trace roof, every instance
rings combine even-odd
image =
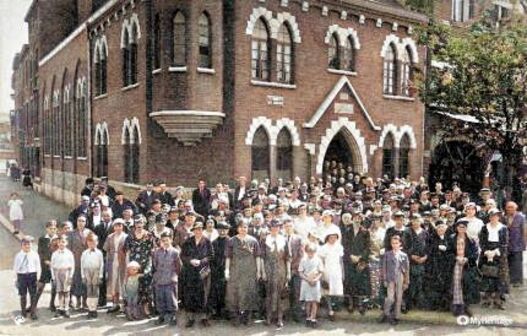
[[[424,23],[429,21],[429,18],[425,15],[421,13],[408,9],[403,6],[396,0],[340,0],[339,2],[353,6],[368,9],[374,12],[378,12],[386,15],[420,22]]]

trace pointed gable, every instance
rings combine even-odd
[[[369,113],[349,80],[346,76],[342,76],[307,123],[304,123],[304,128],[314,128],[318,122],[330,107],[334,104],[334,109],[336,114],[353,114],[357,109],[361,111],[373,129],[378,131],[382,128],[375,124]],[[338,94],[344,92],[344,90],[349,91],[357,103],[357,106],[350,104],[337,103],[336,100]]]

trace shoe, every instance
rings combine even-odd
[[[57,318],[61,316],[62,316],[62,311],[59,309],[55,311],[54,317]]]
[[[394,319],[390,319],[389,321],[390,325],[394,325],[394,326],[398,324],[398,320],[393,318]]]
[[[177,321],[176,317],[172,317],[174,318],[171,318],[169,324],[173,326],[177,326]]]
[[[159,317],[156,321],[156,325],[160,325],[164,324],[165,320],[163,316],[159,316]]]
[[[93,318],[96,319],[98,318],[98,314],[97,311],[94,311],[92,314]]]
[[[270,319],[266,319],[264,322],[265,327],[266,326],[270,326],[272,323]]]
[[[87,319],[92,319],[93,318],[93,314],[90,310],[87,315]]]
[[[202,326],[205,327],[210,327],[211,325],[208,319],[204,318],[206,319],[202,319],[201,322]]]
[[[310,322],[311,328],[315,329],[316,328],[318,327],[318,323],[317,320],[311,320]]]
[[[364,316],[366,312],[366,308],[362,306],[359,308],[359,311],[360,315]]]
[[[38,317],[36,313],[34,312],[32,312],[31,315],[31,319],[34,320],[38,320]]]
[[[66,318],[70,318],[71,317],[68,311],[64,311],[62,315]]]
[[[49,309],[51,312],[55,312],[56,311],[56,307],[54,305],[50,305],[49,308]]]
[[[306,327],[310,327],[312,322],[311,320],[307,319],[305,321],[305,325]]]
[[[388,319],[386,315],[384,314],[382,314],[378,320],[378,323],[383,323],[387,322]]]
[[[472,317],[473,315],[473,314],[469,308],[467,307],[465,307],[464,310],[465,315],[469,316],[467,317]]]
[[[188,320],[185,326],[186,328],[190,328],[194,326],[195,321],[193,320]]]
[[[334,320],[335,322],[335,315],[334,314],[330,314],[328,317],[329,320],[333,322]]]
[[[278,321],[276,325],[278,329],[279,328],[283,328],[284,324],[282,321]]]
[[[354,310],[354,306],[351,304],[347,306],[347,309],[350,314],[353,314]]]
[[[118,304],[113,306],[107,310],[107,313],[114,313],[119,311],[120,309],[120,304],[119,306]]]

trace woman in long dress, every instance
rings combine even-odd
[[[129,236],[123,232],[124,226],[124,220],[118,218],[113,223],[113,232],[109,235],[104,244],[103,248],[106,253],[107,293],[111,298],[113,302],[113,306],[107,310],[109,313],[116,312],[120,310],[119,301],[126,274],[126,254],[124,249],[126,238]]]
[[[258,295],[257,288],[257,282],[261,277],[260,246],[257,240],[248,234],[248,224],[244,221],[240,221],[237,228],[238,234],[230,239],[227,245],[225,253],[226,259],[225,279],[227,280],[227,289],[226,300],[227,308],[231,314],[233,323],[236,325],[240,322],[246,325],[249,323],[250,313],[256,311],[258,307],[256,299]]]
[[[153,235],[145,229],[143,220],[136,220],[134,224],[134,230],[126,239],[125,244],[126,258],[127,264],[132,261],[139,263],[142,274],[139,279],[138,300],[143,308],[143,312],[146,316],[150,315],[153,300],[152,279],[152,256],[154,245]]]
[[[206,327],[210,326],[207,315],[208,309],[207,301],[210,288],[210,268],[209,263],[213,255],[213,250],[212,245],[209,239],[205,237],[203,233],[204,229],[202,222],[196,222],[192,228],[193,236],[189,238],[183,243],[181,253],[182,267],[180,279],[181,279],[182,299],[183,306],[188,315],[186,327],[192,327],[197,319],[201,319],[202,325]]]
[[[75,230],[68,233],[68,240],[69,248],[74,256],[75,266],[71,289],[71,295],[76,297],[76,309],[81,309],[81,298],[82,300],[82,309],[87,309],[87,294],[86,287],[82,280],[81,269],[81,257],[83,252],[87,249],[86,238],[92,231],[84,227],[87,225],[87,216],[84,214],[80,214],[77,218]]]
[[[274,313],[276,313],[276,321],[279,328],[283,327],[283,305],[281,297],[282,293],[286,287],[287,283],[291,276],[291,267],[289,257],[289,252],[287,248],[287,243],[284,237],[279,234],[281,223],[277,220],[271,220],[270,234],[266,237],[264,245],[262,249],[263,271],[262,277],[266,284],[266,324],[270,326]]]
[[[505,310],[503,297],[507,290],[508,262],[507,258],[508,254],[508,232],[507,227],[499,222],[501,213],[498,209],[492,209],[489,213],[490,222],[482,228],[479,237],[481,252],[479,263],[479,268],[483,276],[482,281],[482,289],[484,293],[483,306],[489,306],[493,303],[495,308]]]
[[[334,302],[339,298],[342,298],[344,294],[343,287],[343,263],[342,258],[344,254],[344,251],[339,239],[340,235],[340,230],[331,230],[326,232],[325,243],[319,250],[319,256],[322,260],[324,264],[323,286],[323,292],[328,308],[328,314],[331,321],[335,319],[333,307]]]

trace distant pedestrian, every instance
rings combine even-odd
[[[14,227],[14,233],[16,235],[20,233],[22,222],[24,218],[23,212],[22,208],[23,202],[20,197],[20,196],[16,191],[10,194],[10,199],[7,203],[9,210],[9,218],[11,222]]]
[[[22,185],[27,188],[32,190],[33,188],[33,184],[31,176],[31,171],[28,169],[24,169],[22,172]]]

